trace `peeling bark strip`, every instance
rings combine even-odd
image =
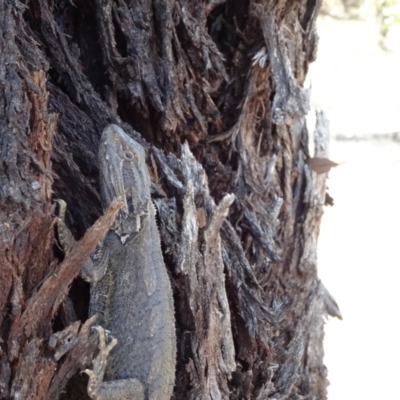
[[[103,216],[88,230],[83,238],[73,246],[63,262],[57,266],[54,271],[49,271],[50,275],[45,277],[40,287],[36,289],[28,300],[22,298],[22,290],[17,294],[21,297],[12,299],[23,306],[23,311],[13,315],[14,319],[11,325],[7,344],[9,361],[13,362],[16,371],[11,389],[11,398],[45,398],[61,355],[79,345],[82,350],[93,351],[93,343],[88,343],[90,328],[94,321],[89,326],[86,324],[80,332],[80,324],[75,324],[74,332],[66,333],[71,331],[71,326],[66,328],[67,332],[63,331],[50,337],[46,337],[51,331],[49,324],[53,319],[73,280],[79,272],[80,268],[94,250],[96,246],[103,238],[110,228],[122,204],[121,202],[114,202]],[[85,352],[78,353],[74,352],[79,358],[80,366],[88,364],[91,360]],[[70,360],[70,367],[74,373],[78,371],[77,360]],[[68,338],[57,342],[56,337],[62,333]],[[14,284],[19,284],[20,276],[14,276]],[[52,357],[46,356],[47,350],[51,350]],[[63,350],[65,341],[69,346]],[[36,378],[42,374],[42,381]]]
[[[184,211],[180,230],[179,247],[178,252],[174,254],[174,263],[177,267],[176,272],[185,289],[181,294],[182,309],[177,308],[177,316],[181,318],[178,324],[182,330],[193,333],[184,335],[184,341],[177,344],[187,366],[185,371],[177,371],[177,382],[186,378],[188,372],[192,388],[188,391],[185,387],[182,393],[179,387],[175,388],[182,398],[194,399],[199,398],[221,399],[227,397],[229,393],[227,383],[235,367],[235,353],[232,336],[230,311],[225,286],[224,270],[221,254],[221,242],[219,231],[222,224],[234,199],[234,195],[226,195],[216,206],[209,192],[205,171],[192,155],[186,142],[182,148],[181,168],[177,171],[184,176],[180,186],[182,190]],[[196,210],[200,206],[204,208],[206,216],[206,226],[200,232]],[[171,219],[163,220],[164,229],[172,231],[174,227],[169,225]],[[170,183],[175,184],[176,178],[173,174]],[[159,153],[158,162],[163,162]]]
[[[57,247],[53,233],[52,198],[63,198],[69,206],[66,222],[76,237],[82,237],[101,213],[98,191],[97,155],[100,132],[111,122],[119,125],[146,149],[153,176],[153,197],[156,204],[165,261],[172,280],[177,321],[178,355],[174,399],[325,399],[327,382],[323,356],[323,314],[342,317],[335,301],[317,277],[316,244],[326,196],[325,182],[328,165],[328,125],[323,115],[318,115],[313,158],[308,153],[308,134],[304,118],[308,110],[308,92],[303,86],[308,67],[315,58],[318,38],[314,26],[321,1],[216,0],[204,3],[187,0],[90,0],[86,1],[6,0],[0,3],[0,80],[3,90],[0,94],[0,398],[84,400],[86,391],[80,392],[80,378],[68,379],[90,364],[97,342],[90,334],[93,319],[81,324],[74,315],[83,321],[87,318],[87,289],[75,278],[82,262],[109,227],[118,206],[107,213],[97,231],[90,230],[65,259]]]
[[[278,27],[273,9],[269,5],[254,4],[254,15],[259,19],[267,49],[263,48],[253,57],[254,61],[253,66],[258,62],[259,66],[263,69],[266,64],[266,59],[268,59],[275,88],[275,93],[272,108],[272,122],[279,126],[290,122],[290,117],[303,117],[310,111],[309,100],[309,92],[299,86],[295,79],[290,61],[287,54],[287,50],[285,44],[285,39],[281,31],[282,28]]]

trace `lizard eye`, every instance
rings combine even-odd
[[[125,150],[124,153],[126,159],[130,160],[134,159],[134,155],[131,151],[127,150]]]

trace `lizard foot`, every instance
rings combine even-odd
[[[87,369],[81,372],[88,374],[89,380],[87,390],[89,397],[93,400],[132,400],[130,399],[144,400],[144,389],[142,384],[136,379],[125,379],[103,382],[103,379],[106,368],[108,356],[111,351],[117,344],[117,339],[111,335],[100,326],[93,327],[98,333],[99,337],[99,353],[93,361],[93,370]]]
[[[106,331],[100,326],[96,326],[92,328],[97,331],[99,338],[99,354],[92,360],[93,370],[87,369],[81,372],[88,374],[89,380],[87,389],[89,396],[94,400],[98,399],[97,394],[102,383],[107,363],[107,359],[110,352],[117,344],[117,339],[111,335],[109,336],[110,340],[108,344],[106,342]]]

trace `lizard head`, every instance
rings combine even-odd
[[[119,126],[111,124],[107,126],[104,130],[101,137],[98,157],[98,161],[100,172],[100,179],[102,206],[106,209],[114,198],[119,197],[125,202],[120,212],[120,218],[117,219],[116,231],[122,237],[138,231],[140,228],[140,219],[148,215],[148,206],[151,198],[150,191],[151,182],[147,166],[145,160],[145,152],[142,146],[137,142],[126,134]]]

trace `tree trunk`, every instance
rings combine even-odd
[[[103,216],[99,199],[97,149],[101,132],[108,123],[116,123],[145,147],[153,182],[153,198],[157,209],[163,253],[173,286],[178,350],[174,399],[326,399],[326,369],[323,363],[323,313],[341,315],[317,277],[316,245],[325,197],[325,172],[315,165],[327,156],[328,133],[323,116],[319,115],[315,138],[315,157],[310,159],[305,115],[308,111],[308,91],[302,88],[309,64],[315,58],[317,42],[315,23],[320,1],[212,0],[203,3],[189,0],[25,0],[0,1],[0,73],[3,90],[0,96],[0,212],[1,235],[0,296],[1,343],[0,360],[0,398],[5,399],[85,399],[85,378],[78,372],[89,366],[97,346],[97,336],[90,331],[95,319],[87,320],[88,286],[77,277],[81,266],[113,223],[118,208],[110,208]],[[67,224],[77,239],[83,237],[65,256],[57,244],[53,200],[60,197],[68,203]]]

